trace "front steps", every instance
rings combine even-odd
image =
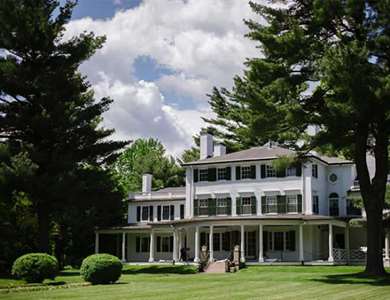
[[[207,266],[204,271],[206,273],[225,273],[229,271],[229,265],[228,260],[220,260],[218,261],[210,262]]]

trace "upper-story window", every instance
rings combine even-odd
[[[288,167],[286,170],[286,176],[296,176],[297,171],[296,168],[297,167]]]
[[[251,207],[252,201],[251,203],[252,198],[250,197],[242,197],[241,202],[242,206],[241,210],[242,208],[242,214],[250,214],[252,213],[252,209]]]
[[[148,221],[149,219],[149,206],[143,206],[142,209],[142,215],[141,213],[142,219],[140,220],[144,221]]]
[[[339,197],[337,193],[331,193],[329,196],[329,215],[332,216],[338,216],[339,214]]]
[[[251,167],[249,166],[245,166],[241,167],[241,178],[243,179],[247,179],[252,178]]]
[[[164,206],[162,208],[162,219],[165,220],[169,220],[170,218],[170,206],[168,205]]]
[[[277,196],[275,195],[269,195],[265,197],[266,201],[266,213],[277,213]]]
[[[297,195],[295,194],[288,194],[287,196],[286,194],[287,211],[289,213],[297,213],[298,211],[298,202]]]
[[[226,180],[227,178],[227,169],[225,168],[218,168],[217,171],[217,180]]]
[[[276,171],[272,165],[266,165],[266,177],[276,177]]]
[[[208,215],[208,199],[199,199],[199,215],[203,216]]]
[[[316,164],[312,164],[312,177],[317,178],[318,178],[318,165]]]
[[[226,198],[217,198],[216,201],[216,214],[219,215],[227,215],[228,213],[228,199]]]
[[[144,222],[149,221],[153,221],[153,206],[137,206],[137,217],[136,215],[137,222],[141,222],[142,221]]]
[[[208,169],[200,169],[199,172],[199,181],[208,181]]]
[[[312,206],[313,214],[319,214],[319,196],[317,195],[313,195],[312,198]]]

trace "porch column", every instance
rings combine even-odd
[[[389,232],[385,231],[385,260],[388,261],[390,260],[389,255]]]
[[[173,231],[173,261],[176,262],[178,261],[178,252],[177,250],[178,246],[177,231],[175,228]]]
[[[244,225],[241,225],[241,240],[240,244],[241,256],[240,261],[243,263],[245,263],[245,236]]]
[[[194,251],[195,253],[194,262],[198,263],[199,261],[199,237],[200,239],[199,232],[199,226],[196,226],[195,229],[195,247]]]
[[[124,262],[126,261],[125,254],[126,238],[126,234],[124,231],[122,234],[122,261]]]
[[[303,226],[301,223],[299,226],[299,261],[304,262],[304,258],[303,245]]]
[[[237,212],[236,207],[237,209],[236,202],[237,194],[232,194],[231,197],[231,212],[232,216],[237,216]]]
[[[97,232],[95,232],[95,252],[96,254],[99,253],[99,233]]]
[[[259,256],[258,261],[260,262],[264,262],[263,247],[263,226],[261,223],[259,226]]]
[[[209,260],[211,263],[214,259],[213,254],[213,225],[210,225],[209,230]]]
[[[334,262],[333,253],[333,228],[332,224],[329,224],[329,235],[328,240],[329,246],[328,244],[329,249],[329,253],[328,262]]]
[[[345,229],[345,242],[346,258],[346,263],[349,264],[350,260],[350,245],[349,228],[349,223],[347,222]]]
[[[154,247],[155,249],[154,245],[155,235],[153,230],[151,230],[150,235],[150,247],[149,258],[149,262],[154,262],[155,258],[154,260]]]

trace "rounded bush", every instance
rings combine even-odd
[[[80,270],[80,273],[84,280],[93,284],[106,284],[116,282],[120,278],[122,270],[122,264],[120,260],[116,257],[112,255],[108,254],[95,254],[89,256],[83,260]]]
[[[58,272],[58,263],[57,259],[53,256],[49,255],[45,253],[29,253],[17,258],[13,264],[12,270],[12,274],[18,278],[22,279],[29,283],[42,283],[44,279],[54,279]]]

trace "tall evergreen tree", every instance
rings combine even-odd
[[[296,0],[292,1],[272,1],[272,5],[250,4],[253,10],[261,16],[261,21],[252,20],[246,21],[250,31],[247,36],[257,42],[263,55],[247,61],[244,76],[236,77],[232,91],[214,89],[210,102],[218,118],[209,121],[223,128],[244,146],[271,140],[281,142],[304,152],[319,146],[326,147],[352,158],[356,165],[361,192],[367,216],[367,242],[368,248],[366,274],[384,275],[382,252],[383,223],[382,218],[389,162],[390,110],[390,1],[350,0],[344,1],[326,0]],[[370,180],[366,159],[368,152],[375,156],[375,176]],[[314,137],[306,136],[305,131],[309,125],[318,125],[321,131]],[[297,147],[297,140],[306,140],[303,146]]]
[[[25,178],[25,183],[21,190],[28,195],[38,219],[39,244],[42,251],[49,251],[49,233],[51,221],[58,207],[66,208],[71,199],[67,196],[75,189],[75,184],[80,182],[78,175],[80,168],[87,166],[99,166],[110,159],[115,151],[124,146],[127,142],[115,142],[107,140],[113,131],[101,127],[100,122],[103,114],[109,107],[111,100],[107,98],[96,100],[88,82],[78,71],[79,65],[93,55],[104,43],[105,37],[95,37],[93,33],[85,33],[67,40],[62,39],[66,25],[69,21],[76,2],[68,1],[61,8],[58,1],[50,0],[2,0],[0,4],[0,47],[2,55],[0,57],[0,128],[1,142],[7,144],[13,153],[23,152],[36,168],[32,174]]]

